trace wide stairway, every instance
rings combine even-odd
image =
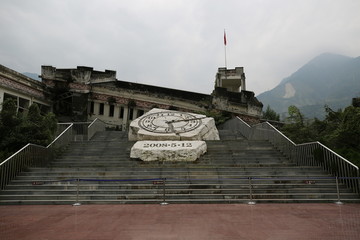
[[[90,204],[158,203],[237,203],[258,202],[333,202],[338,200],[336,180],[318,167],[308,166],[298,166],[286,158],[269,143],[265,141],[250,141],[237,136],[226,130],[220,130],[221,141],[207,141],[208,152],[194,163],[172,162],[144,162],[130,158],[130,150],[134,142],[127,141],[126,133],[114,131],[98,132],[91,141],[79,142],[73,142],[64,153],[46,167],[40,168],[30,168],[21,174],[8,185],[6,189],[0,192],[0,204],[71,204],[75,203]],[[340,183],[339,190],[341,201],[357,202],[360,197]]]

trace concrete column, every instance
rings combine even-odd
[[[94,111],[93,115],[99,115],[99,108],[100,104],[98,102],[94,102]]]
[[[241,90],[246,91],[246,85],[245,81],[246,79],[245,74],[242,74],[241,79]]]
[[[124,107],[124,111],[123,124],[126,125],[128,124],[128,113],[129,111],[128,106],[122,106]]]
[[[118,119],[115,121],[118,121],[120,112],[120,106],[116,105],[114,107],[114,119]]]
[[[108,103],[104,103],[104,115],[102,116],[106,117],[109,117],[109,104]]]

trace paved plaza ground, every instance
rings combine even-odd
[[[84,205],[78,206],[60,205],[0,206],[0,240],[7,240],[119,240],[131,240],[135,239],[148,240],[175,240],[179,239],[190,240],[240,239],[249,240],[301,240],[319,239],[334,240],[343,240],[360,239],[360,204],[347,204],[343,205],[329,204],[259,204],[255,205],[239,204],[172,204],[164,206],[150,205]]]

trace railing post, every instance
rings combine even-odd
[[[79,201],[79,178],[77,178],[76,181],[77,182],[76,185],[76,202],[72,205],[75,206],[80,206],[81,204]]]
[[[336,200],[335,204],[340,205],[344,204],[340,201],[340,194],[339,187],[338,176],[336,176],[336,182],[337,196],[337,202]]]
[[[166,201],[166,178],[164,178],[162,179],[163,183],[163,201],[159,204],[162,205],[168,205],[168,203]]]
[[[356,185],[356,190],[359,195],[360,193],[360,176],[359,169],[357,169],[356,174],[356,178],[358,179],[355,179],[355,182],[357,186]]]
[[[257,202],[253,201],[252,188],[252,183],[251,179],[253,178],[249,177],[248,176],[249,190],[249,199],[250,197],[248,204],[251,205],[255,205],[256,203]]]

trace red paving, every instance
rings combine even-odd
[[[305,240],[312,239],[343,240],[360,239],[360,204],[347,204],[343,205],[327,204],[259,204],[255,205],[239,204],[171,204],[166,206],[154,205],[92,205],[70,206],[66,205],[0,206],[0,240],[48,240],[132,240],[136,239],[153,240],[169,239],[174,240],[182,239],[187,240],[216,240],[220,239],[271,240]]]

